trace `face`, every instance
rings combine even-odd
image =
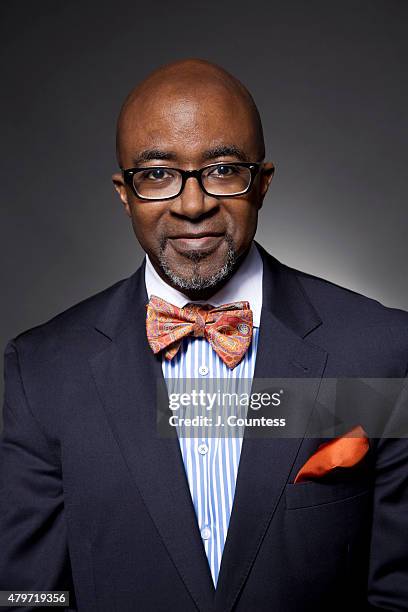
[[[204,193],[195,178],[188,179],[182,193],[176,198],[165,201],[145,201],[138,198],[119,173],[113,176],[113,181],[132,223],[136,237],[158,272],[169,284],[196,298],[215,291],[232,273],[250,246],[256,231],[258,213],[273,174],[273,164],[263,164],[263,170],[257,175],[249,193],[231,198],[212,197]],[[257,162],[258,145],[255,141],[250,113],[243,101],[229,98],[223,91],[182,96],[177,92],[167,92],[138,104],[133,111],[128,112],[122,134],[121,147],[122,164],[124,168],[152,166],[165,166],[191,170],[218,162],[248,161]]]

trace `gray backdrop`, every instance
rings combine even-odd
[[[407,168],[407,110],[408,4],[407,0],[291,1],[258,1],[244,4],[239,1],[120,1],[21,0],[1,3],[2,91],[1,127],[2,149],[1,212],[2,286],[0,342],[2,349],[7,340],[136,270],[142,255],[109,177],[116,168],[114,153],[115,118],[128,89],[158,65],[187,56],[202,57],[222,64],[250,88],[263,117],[268,157],[276,163],[276,174],[261,214],[257,239],[281,261],[375,298],[390,306],[408,309],[406,218]]]

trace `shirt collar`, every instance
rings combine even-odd
[[[248,301],[253,312],[253,327],[259,327],[260,323],[262,303],[262,290],[263,264],[261,256],[254,242],[253,242],[245,259],[234,274],[223,287],[206,301],[192,301],[183,293],[167,284],[159,275],[154,268],[147,254],[146,255],[145,278],[146,291],[150,300],[151,295],[155,295],[171,303],[180,308],[189,303],[209,303],[215,306],[237,301]]]

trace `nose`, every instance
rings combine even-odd
[[[191,219],[197,219],[218,205],[217,199],[207,195],[201,188],[198,181],[195,177],[189,177],[186,181],[183,191],[179,197],[174,200],[171,209],[175,213]]]

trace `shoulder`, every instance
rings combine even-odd
[[[333,355],[342,356],[343,361],[369,363],[394,364],[393,372],[401,371],[402,364],[406,366],[408,362],[408,311],[387,306],[377,300],[318,276],[289,266],[263,251],[264,259],[268,270],[267,274],[274,289],[271,293],[276,304],[275,309],[277,316],[299,331],[303,336],[306,332],[309,341],[324,348]],[[302,325],[305,320],[309,321],[309,325]]]
[[[304,292],[325,321],[331,320],[352,326],[359,325],[389,325],[408,329],[408,311],[384,305],[377,300],[323,278],[292,268],[288,268],[297,278]]]
[[[305,294],[312,303],[323,323],[315,331],[312,341],[326,348],[331,355],[331,365],[338,368],[342,372],[362,372],[371,377],[381,376],[404,377],[408,375],[408,312],[387,306],[376,300],[327,280],[296,270],[294,272]]]
[[[322,323],[315,331],[314,340],[328,348],[333,354],[342,355],[349,364],[357,363],[360,369],[370,367],[375,368],[376,364],[386,364],[388,371],[394,376],[406,376],[408,371],[408,312],[400,309],[387,306],[376,300],[322,278],[306,273],[294,270],[302,290],[318,313]]]
[[[24,356],[43,358],[51,359],[62,351],[77,350],[81,352],[89,344],[95,344],[95,325],[105,317],[113,308],[117,308],[127,300],[136,273],[131,276],[120,280],[99,292],[73,305],[46,321],[22,332],[10,341],[7,346],[6,351],[17,349]]]
[[[350,326],[359,325],[363,323],[373,325],[393,325],[408,329],[408,311],[384,305],[380,301],[321,277],[289,266],[275,258],[262,247],[257,245],[263,259],[268,271],[268,277],[274,285],[276,292],[275,299],[285,304],[296,302],[307,302],[322,320]]]

